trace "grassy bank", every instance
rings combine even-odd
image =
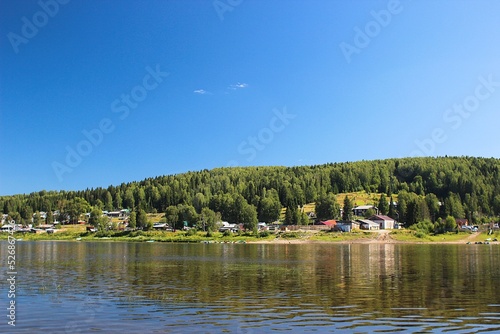
[[[409,242],[444,243],[448,242],[451,243],[462,242],[464,243],[469,242],[484,241],[488,238],[495,238],[484,233],[458,232],[451,232],[440,234],[433,235],[420,233],[413,230],[406,230],[395,230],[390,232],[390,237],[394,240],[400,242]]]
[[[233,234],[229,235],[217,232],[212,233],[202,232],[188,232],[180,231],[176,232],[158,231],[110,231],[104,234],[88,232],[75,228],[67,228],[51,234],[43,233],[39,234],[31,233],[14,233],[14,237],[19,240],[28,241],[37,241],[52,240],[57,241],[61,240],[88,241],[122,241],[143,242],[147,241],[168,242],[182,242],[189,243],[206,241],[207,242],[235,242],[273,240],[277,237],[274,234],[262,233],[255,235],[251,233]],[[0,240],[6,240],[9,233],[1,233]]]
[[[236,242],[256,242],[293,241],[297,242],[304,241],[334,242],[347,241],[354,241],[359,239],[368,240],[375,238],[374,233],[366,232],[354,232],[350,233],[332,232],[282,232],[276,233],[262,232],[256,235],[252,233],[228,234],[217,232],[210,233],[190,231],[186,232],[182,231],[173,232],[163,231],[122,231],[110,232],[103,234],[87,232],[77,228],[69,228],[50,234],[44,233],[40,234],[28,233],[14,233],[15,238],[27,241],[59,240],[98,241],[120,241],[143,242],[149,241],[164,242],[182,242],[186,243],[207,242],[235,243]],[[0,235],[0,240],[8,239],[6,233]]]
[[[310,236],[309,240],[313,241],[328,242],[335,242],[362,241],[364,242],[374,240],[378,237],[378,234],[371,232],[363,231],[359,231],[345,232],[325,232],[321,231]]]
[[[14,238],[29,241],[45,240],[102,241],[118,241],[141,242],[153,241],[160,242],[179,242],[183,243],[212,242],[230,243],[241,242],[328,242],[336,243],[341,242],[363,243],[372,242],[421,243],[464,243],[500,239],[499,232],[489,235],[485,233],[456,232],[434,235],[423,234],[409,229],[378,232],[373,232],[356,230],[348,233],[344,232],[334,232],[320,231],[316,232],[306,231],[270,233],[262,232],[256,235],[252,233],[228,234],[216,232],[210,233],[191,230],[186,232],[182,231],[173,232],[163,231],[110,231],[103,234],[86,232],[85,227],[80,225],[65,226],[53,234],[15,233]],[[0,240],[6,240],[9,233],[0,233]]]

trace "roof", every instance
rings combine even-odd
[[[374,215],[372,216],[368,219],[372,221],[377,220],[382,220],[386,221],[391,220],[389,221],[394,221],[394,219],[389,217],[385,215]]]
[[[363,206],[358,206],[352,209],[355,210],[367,210],[373,208],[375,208],[375,206],[371,205],[361,205]]]
[[[373,224],[374,222],[370,220],[366,219],[360,219],[356,220],[358,223],[365,224]]]
[[[336,225],[337,221],[336,223],[336,220],[329,220],[325,221],[317,223],[317,225],[321,225],[332,226]]]

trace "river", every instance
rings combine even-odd
[[[500,283],[500,245],[367,244],[206,244],[91,242],[35,242],[21,241],[16,243],[16,327],[8,325],[9,282],[4,278],[0,283],[0,309],[4,310],[0,332],[13,333],[86,333],[90,332],[121,333],[165,332],[170,333],[209,333],[318,332],[353,333],[392,332],[440,332],[469,333],[500,330],[500,296],[497,289]],[[7,278],[7,242],[0,242],[0,256],[3,270]]]

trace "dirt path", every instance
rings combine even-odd
[[[475,241],[476,237],[481,233],[478,232],[475,232],[471,233],[468,237],[461,241],[464,242],[470,242]]]
[[[380,234],[375,239],[376,242],[383,243],[394,243],[398,241],[394,239],[390,236],[390,230],[380,230],[376,232]]]

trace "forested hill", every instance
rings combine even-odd
[[[199,214],[204,207],[221,213],[224,220],[238,219],[234,210],[244,210],[243,206],[253,206],[258,213],[260,219],[266,216],[265,210],[269,207],[297,207],[334,194],[365,190],[370,193],[398,194],[399,210],[407,210],[406,205],[411,201],[427,207],[417,209],[434,219],[438,215],[451,215],[473,219],[500,215],[500,159],[465,157],[424,157],[338,163],[310,166],[286,167],[246,167],[224,168],[149,178],[139,182],[123,183],[117,186],[76,191],[40,191],[29,194],[0,197],[0,210],[11,215],[18,213],[23,217],[31,217],[35,211],[63,210],[73,204],[83,205],[88,211],[91,206],[110,211],[123,208],[153,212],[166,212],[169,207],[183,205],[193,207]],[[436,208],[436,203],[443,204]]]

